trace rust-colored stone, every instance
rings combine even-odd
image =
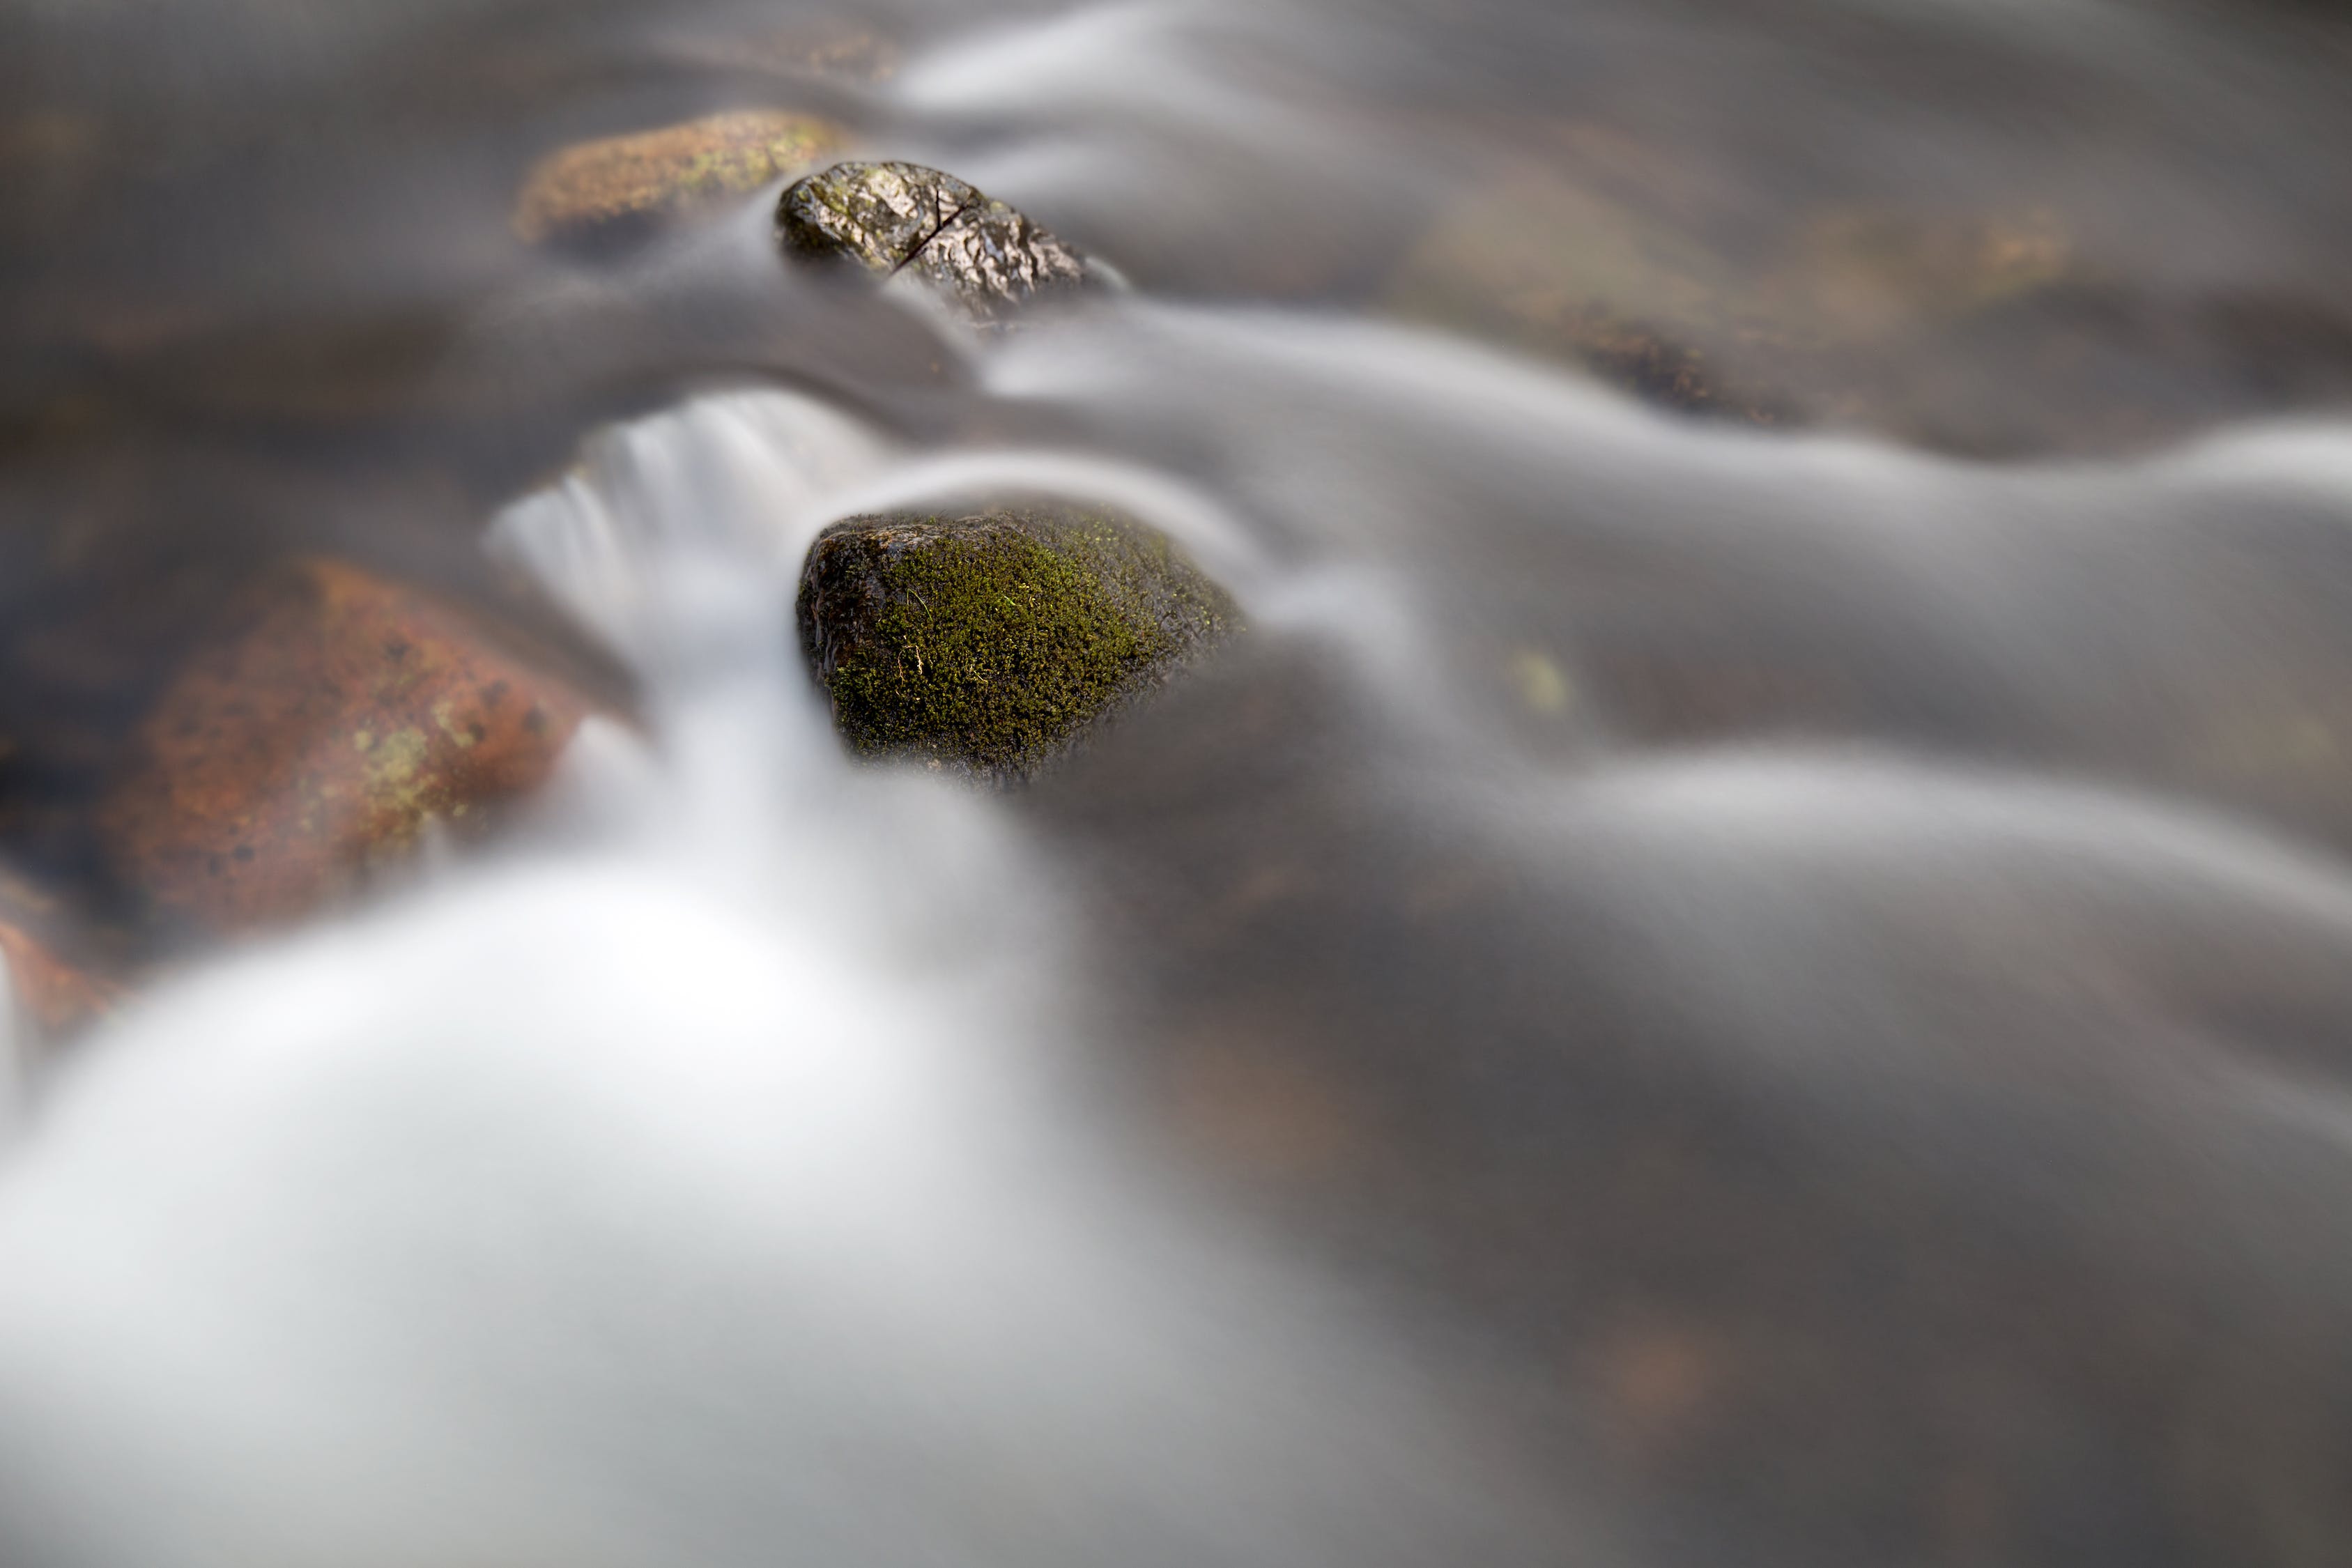
[[[489,806],[538,786],[591,703],[574,689],[492,646],[467,616],[425,593],[338,563],[310,561],[260,584],[224,633],[188,660],[140,725],[134,763],[100,811],[100,828],[120,876],[169,921],[215,934],[289,919],[314,910],[370,866],[404,852],[432,822],[471,828]]]
[[[0,871],[0,963],[5,963],[15,1007],[42,1037],[50,1039],[74,1031],[110,1009],[119,996],[119,987],[71,955],[58,936],[64,921],[54,901],[14,876]]]
[[[4,956],[16,1004],[45,1037],[71,1033],[110,1009],[119,996],[118,987],[69,962],[32,931],[0,920],[0,958]]]

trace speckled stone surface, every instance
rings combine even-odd
[[[778,242],[788,255],[805,260],[849,260],[883,278],[911,277],[975,325],[1002,326],[1034,299],[1076,294],[1095,282],[1085,257],[1011,206],[942,172],[907,163],[843,163],[797,182],[782,193],[777,215]]]
[[[223,613],[217,632],[185,660],[141,722],[130,767],[99,808],[100,837],[124,884],[142,889],[152,912],[179,931],[224,935],[289,922],[312,913],[415,849],[433,823],[450,834],[475,831],[497,805],[535,791],[592,704],[584,695],[506,650],[469,615],[425,592],[341,562],[321,559],[296,563],[259,582]]]
[[[837,150],[846,136],[839,128],[810,115],[763,110],[721,114],[675,126],[575,144],[551,154],[533,167],[517,201],[510,226],[526,243],[589,243],[647,232],[663,219],[746,195],[779,177],[803,172]]]

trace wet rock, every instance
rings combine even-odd
[[[120,996],[119,987],[69,959],[34,931],[0,920],[0,960],[5,960],[11,993],[19,1014],[43,1042],[75,1034],[112,1010]]]
[[[1770,426],[1802,424],[1804,413],[1790,396],[1742,372],[1726,370],[1708,355],[1645,323],[1626,319],[1602,304],[1567,312],[1559,325],[1562,341],[1588,372],[1643,401],[1684,413]]]
[[[32,885],[10,874],[0,872],[0,964],[5,964],[9,994],[19,1019],[44,1042],[71,1034],[111,1009],[121,990],[77,949],[58,904]]]
[[[1230,598],[1162,535],[1129,521],[1076,509],[1002,510],[958,518],[899,514],[853,519],[827,529],[810,550],[797,598],[801,637],[846,742],[864,755],[909,757],[1002,783],[1021,780],[1061,752],[1096,720],[1160,685],[1225,636],[1237,622]]]
[[[1570,359],[1639,395],[1685,408],[1711,400],[1703,390],[1724,375],[1741,322],[1732,319],[1742,279],[1701,236],[1616,184],[1631,184],[1638,194],[1659,183],[1660,171],[1643,162],[1612,182],[1617,167],[1562,156],[1561,164],[1503,168],[1448,198],[1387,281],[1385,304],[1398,314]]]
[[[188,658],[140,723],[130,766],[98,811],[99,834],[117,876],[172,928],[214,935],[284,921],[311,911],[373,868],[402,857],[435,822],[461,832],[478,827],[495,806],[539,785],[590,704],[575,689],[494,645],[469,616],[430,595],[341,563],[316,560],[291,567],[252,589],[215,636]]]
[[[1034,299],[1073,295],[1087,287],[1093,276],[1084,257],[1013,208],[945,173],[906,163],[844,163],[798,181],[782,195],[776,217],[778,242],[787,255],[808,261],[852,261],[881,278],[911,277],[964,318],[982,326],[1001,325]]]
[[[1811,213],[1779,247],[1769,275],[1758,285],[1780,310],[1798,316],[1801,325],[1822,335],[1857,340],[1968,314],[2078,279],[2084,263],[2076,241],[2053,211],[2028,206],[2011,211],[1899,211],[1881,207],[1841,206]]]
[[[1767,426],[1845,427],[1975,458],[2141,449],[2227,419],[2352,403],[2352,322],[2332,299],[2266,292],[2196,295],[2140,281],[2049,206],[2028,199],[1985,208],[1836,205],[1786,213],[1769,225],[1743,218],[1739,192],[1710,189],[1672,155],[1570,134],[1553,165],[1505,168],[1449,201],[1389,278],[1384,303],[1396,313],[1566,360],[1635,397],[1675,411]]]
[[[840,148],[845,133],[824,120],[785,111],[763,110],[725,113],[661,129],[575,144],[544,158],[528,175],[512,216],[513,231],[527,243],[572,242],[626,237],[698,206],[750,193],[776,179],[805,171]]]

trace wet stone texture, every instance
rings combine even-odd
[[[187,660],[141,723],[126,773],[99,809],[99,832],[117,876],[172,930],[215,935],[292,919],[315,910],[373,868],[402,858],[434,822],[461,832],[479,826],[490,808],[541,784],[590,704],[570,686],[492,646],[467,616],[425,594],[340,563],[310,562],[289,568],[252,591],[215,637]]]
[[[57,901],[33,885],[0,870],[0,965],[5,967],[16,1018],[7,1022],[24,1024],[38,1038],[48,1041],[68,1034],[107,1012],[116,1001],[119,988],[79,949],[66,914]]]
[[[675,126],[575,144],[543,159],[528,176],[511,220],[515,233],[528,243],[589,243],[627,237],[648,230],[663,220],[730,197],[743,195],[780,178],[802,172],[839,149],[845,136],[836,126],[809,116],[776,110],[747,110],[717,115]]]
[[[810,549],[796,605],[802,640],[845,741],[863,755],[911,758],[997,783],[1019,782],[1067,749],[1091,723],[1160,685],[1221,640],[1237,624],[1231,600],[1161,534],[1125,520],[1075,509],[1003,510],[953,519],[903,514],[854,519],[829,528]]]
[[[777,241],[788,256],[809,261],[853,261],[882,278],[911,277],[963,317],[979,326],[1001,326],[1034,300],[1075,295],[1093,281],[1087,263],[1080,254],[1007,205],[944,173],[907,163],[844,163],[793,184],[779,199]]]

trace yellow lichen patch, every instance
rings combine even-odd
[[[528,175],[512,216],[513,232],[527,243],[584,237],[616,226],[646,223],[809,171],[838,150],[845,139],[839,128],[814,117],[770,110],[730,112],[656,130],[576,144],[542,159]]]
[[[434,704],[433,718],[437,727],[461,748],[469,747],[477,743],[475,736],[460,722],[457,703],[446,700]]]
[[[423,767],[429,749],[427,740],[422,730],[404,729],[389,736],[373,751],[369,770],[369,782],[372,791],[383,798],[411,785]]]
[[[538,785],[589,704],[566,683],[496,648],[469,617],[425,593],[338,563],[311,562],[259,583],[168,685],[140,727],[135,762],[100,810],[100,828],[118,873],[161,913],[187,927],[221,932],[299,916],[333,895],[355,872],[411,843],[425,825]]]

